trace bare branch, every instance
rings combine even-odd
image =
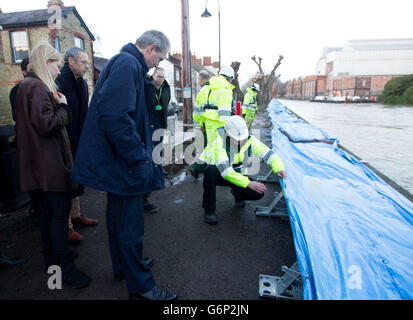
[[[278,59],[278,61],[275,65],[272,71],[271,70],[271,75],[274,75],[276,70],[280,65],[282,60],[284,59],[282,58],[284,58],[281,54]]]
[[[261,64],[262,64],[262,59],[261,57],[257,58],[259,59],[259,63],[256,59],[256,56],[255,55],[252,57],[251,58],[257,65],[260,73],[262,74],[265,72],[263,72]]]

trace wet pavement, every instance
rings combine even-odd
[[[257,217],[254,212],[256,205],[268,206],[274,198],[274,192],[279,191],[279,186],[267,184],[267,191],[263,199],[253,202],[248,202],[245,209],[234,208],[234,201],[229,188],[217,187],[217,212],[219,223],[214,226],[206,224],[203,219],[202,198],[202,180],[197,180],[180,172],[170,178],[175,178],[167,189],[152,193],[150,201],[159,207],[159,211],[154,214],[145,213],[144,256],[152,257],[156,262],[152,268],[155,281],[161,286],[178,294],[180,299],[191,300],[231,300],[260,299],[258,293],[258,274],[276,275],[281,276],[281,265],[291,265],[296,260],[290,223],[277,218]],[[17,299],[72,299],[76,300],[101,299],[116,300],[129,298],[125,283],[113,281],[105,218],[106,196],[104,192],[86,188],[85,194],[81,198],[81,211],[85,216],[99,220],[99,225],[92,227],[79,227],[75,229],[86,237],[81,243],[69,247],[79,253],[76,263],[79,268],[92,276],[92,282],[88,287],[81,289],[73,289],[63,284],[63,290],[50,290],[47,285],[49,276],[43,268],[40,233],[37,221],[28,215],[28,206],[10,214],[9,218],[0,218],[0,250],[11,256],[22,256],[28,261],[24,264],[11,269],[0,270],[0,300]],[[261,140],[270,146],[268,122],[265,113],[259,113],[253,127],[261,129]],[[260,174],[266,174],[270,168],[266,165],[262,165]]]

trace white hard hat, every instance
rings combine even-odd
[[[244,119],[238,115],[234,115],[234,116],[229,117],[224,126],[225,130],[229,136],[237,141],[241,141],[247,139],[249,134],[248,128],[246,123]]]
[[[234,78],[234,71],[232,67],[228,66],[223,66],[219,72],[219,75],[223,75],[229,78]]]
[[[257,83],[253,83],[251,87],[253,90],[259,91],[260,89],[259,84]]]

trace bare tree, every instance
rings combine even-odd
[[[280,55],[272,70],[270,74],[265,74],[262,68],[262,58],[258,56],[258,61],[255,55],[251,59],[256,63],[259,73],[253,80],[253,82],[258,83],[260,87],[259,99],[261,103],[267,105],[271,99],[272,87],[275,82],[280,76],[275,74],[275,72],[280,65],[284,57]]]
[[[231,63],[231,67],[233,68],[234,72],[234,78],[232,82],[232,83],[235,87],[234,91],[234,100],[237,101],[243,101],[244,95],[240,87],[238,78],[239,76],[238,72],[240,67],[240,62],[235,61]]]

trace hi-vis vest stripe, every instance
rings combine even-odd
[[[244,144],[239,153],[233,155],[233,161],[230,161],[230,156],[225,149],[222,138],[219,135],[212,143],[207,145],[203,152],[200,156],[198,160],[203,163],[217,166],[219,172],[224,179],[238,186],[246,188],[250,181],[246,176],[234,170],[234,165],[238,165],[244,162],[245,155],[248,149],[251,148],[251,152],[257,156],[259,156],[261,160],[271,166],[271,167],[276,174],[279,170],[284,170],[284,166],[280,158],[270,149],[268,147],[253,136],[249,137],[248,141]]]

